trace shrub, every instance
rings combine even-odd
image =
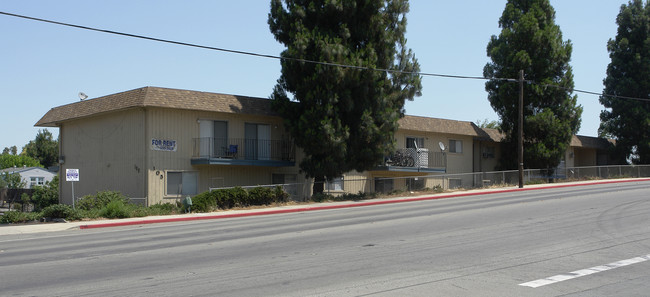
[[[131,205],[126,205],[123,201],[119,200],[113,200],[100,210],[100,216],[107,218],[128,218],[132,216],[132,209]]]
[[[32,213],[28,213],[17,211],[9,211],[5,212],[3,216],[0,216],[0,224],[8,224],[21,223],[40,220],[41,214],[38,212]]]
[[[274,198],[275,202],[284,202],[288,201],[289,195],[281,186],[276,186],[274,190]]]
[[[248,205],[269,205],[275,201],[275,196],[273,192],[270,188],[262,187],[256,187],[248,191]]]
[[[365,193],[360,191],[359,193],[355,194],[350,193],[346,193],[337,197],[333,197],[335,198],[332,200],[339,201],[355,201],[371,199],[378,197],[376,193]]]
[[[242,188],[240,187],[236,187],[234,188],[228,189],[228,193],[231,198],[234,207],[245,207],[250,205],[249,201],[248,192]]]
[[[209,191],[208,192],[204,192],[193,197],[192,200],[191,210],[195,212],[208,212],[213,211],[217,206],[216,196]],[[182,210],[185,211],[185,209]]]
[[[324,193],[317,193],[313,195],[312,194],[311,200],[315,202],[322,202],[332,200],[334,200],[334,197],[331,195]]]
[[[33,194],[32,195],[32,201],[36,210],[41,210],[51,205],[58,204],[59,197],[58,188],[58,176],[55,176],[52,180],[48,182],[43,186],[36,186]]]
[[[84,210],[97,209],[101,209],[106,207],[110,203],[114,201],[121,201],[125,205],[129,204],[130,200],[119,192],[115,191],[103,191],[98,193],[95,195],[89,195],[83,196],[80,200],[76,202],[76,207]]]
[[[177,213],[179,213],[181,210],[176,204],[166,203],[162,204],[156,204],[152,205],[147,208],[148,210],[149,215],[169,215]]]
[[[42,214],[41,212],[42,217],[51,218],[62,218],[68,220],[79,220],[83,217],[80,211],[72,208],[71,206],[63,204],[55,204],[47,207],[43,209]]]
[[[234,207],[234,202],[228,193],[227,189],[217,189],[219,190],[214,190],[210,192],[211,196],[215,198],[216,208],[224,209],[228,209]]]
[[[100,209],[96,209],[86,210],[79,209],[80,213],[81,213],[82,217],[92,219],[97,219],[101,217],[101,211]]]

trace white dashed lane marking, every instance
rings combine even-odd
[[[608,264],[580,270],[574,271],[567,274],[563,274],[552,276],[547,278],[541,279],[519,284],[521,286],[525,286],[535,288],[551,284],[576,278],[597,273],[638,263],[650,260],[650,254],[647,255],[633,258],[619,261]]]

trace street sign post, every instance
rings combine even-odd
[[[72,186],[72,203],[73,209],[75,206],[74,185],[75,180],[77,183],[79,180],[79,169],[66,169],[66,181],[70,181]]]

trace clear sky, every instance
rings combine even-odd
[[[233,54],[161,43],[77,29],[0,15],[0,103],[0,149],[15,145],[20,149],[34,138],[39,128],[33,126],[50,108],[78,101],[77,93],[82,92],[93,98],[146,86],[175,88],[268,98],[280,73],[279,60]],[[267,23],[269,0],[221,1],[120,0],[104,1],[68,0],[3,0],[0,4],[0,11],[92,27],[190,43],[278,56],[284,47],[271,36]],[[487,62],[486,47],[491,35],[499,35],[498,20],[505,6],[506,0],[481,0],[447,1],[413,0],[408,18],[408,46],[414,50],[423,72],[482,77],[482,69]],[[615,37],[617,26],[614,19],[627,0],[551,0],[564,40],[569,39],[573,42],[572,64],[576,89],[601,92],[609,59],[606,47],[607,40]],[[469,121],[499,119],[488,103],[483,81],[428,77],[423,77],[423,95],[406,104],[406,114]],[[578,94],[578,101],[584,108],[579,134],[596,136],[602,107],[594,95]],[[58,128],[48,128],[57,137]]]

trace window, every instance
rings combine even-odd
[[[375,192],[380,193],[385,193],[389,192],[393,190],[393,179],[383,178],[375,178]]]
[[[31,177],[30,180],[30,188],[32,188],[35,186],[43,186],[44,184],[44,177]]]
[[[483,148],[483,158],[495,158],[495,147],[491,146],[488,146]]]
[[[343,191],[343,178],[341,177],[337,178],[335,178],[331,181],[328,181],[326,184],[326,190],[331,191]]]
[[[425,188],[425,179],[423,178],[414,177],[416,178],[411,178],[406,180],[408,190],[421,190]]]
[[[196,195],[198,187],[198,172],[179,172],[167,171],[167,195]]]
[[[406,148],[416,148],[420,149],[424,148],[424,138],[418,137],[406,137]]]
[[[462,153],[462,141],[458,140],[449,140],[449,152],[454,153]]]
[[[225,121],[199,120],[199,133],[200,137],[199,142],[199,148],[200,156],[205,157],[224,157],[226,151],[229,146],[228,133],[228,123]]]

